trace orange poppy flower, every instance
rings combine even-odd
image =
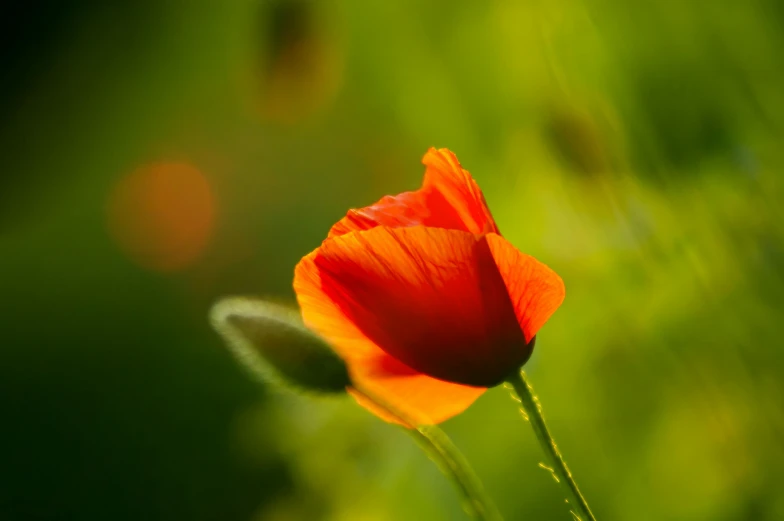
[[[544,264],[520,252],[501,236],[478,186],[451,151],[431,148],[422,159],[427,169],[421,189],[383,198],[374,205],[349,211],[346,217],[333,226],[323,244],[300,261],[295,270],[294,287],[305,324],[326,339],[347,363],[353,382],[423,425],[441,422],[463,411],[488,388],[500,384],[530,358],[536,334],[564,299],[564,286],[560,277]],[[360,393],[353,393],[360,404],[388,420],[393,420]]]

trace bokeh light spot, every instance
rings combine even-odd
[[[197,260],[209,243],[215,225],[216,202],[208,181],[200,171],[187,163],[161,162],[143,166],[120,180],[110,195],[108,207],[108,221],[110,233],[123,252],[142,267],[155,271],[166,272],[177,271],[187,267]]]

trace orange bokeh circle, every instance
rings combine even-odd
[[[159,272],[173,272],[187,267],[197,260],[207,247],[214,231],[216,215],[216,201],[208,180],[198,169],[186,163],[160,162],[146,165],[119,180],[109,197],[108,206],[108,223],[110,234],[123,252],[142,267]]]

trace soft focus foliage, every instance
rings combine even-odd
[[[286,0],[63,2],[14,0],[4,21],[0,94],[0,413],[0,519],[447,521],[464,518],[449,484],[403,432],[374,418],[348,399],[269,395],[238,368],[207,323],[207,310],[219,296],[256,293],[290,299],[293,267],[350,208],[420,186],[422,153],[430,146],[450,147],[475,176],[506,239],[553,268],[566,281],[567,300],[541,332],[527,371],[543,401],[548,421],[598,519],[771,520],[784,518],[784,321],[784,234],[781,133],[784,122],[784,10],[779,0],[633,3],[613,0],[451,2],[435,1]],[[443,427],[467,455],[507,519],[568,519],[562,492],[538,465],[542,452],[503,389],[494,389]],[[199,175],[195,192],[151,188],[120,197],[126,179],[153,165],[177,165]],[[183,221],[170,207],[200,219]]]

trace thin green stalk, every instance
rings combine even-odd
[[[396,408],[363,390],[355,388],[354,390],[396,418],[404,425],[406,429],[456,488],[460,496],[462,507],[471,518],[477,521],[504,521],[493,502],[485,492],[479,479],[465,458],[444,431],[434,425],[418,425]]]
[[[596,521],[584,497],[581,493],[566,463],[545,423],[540,402],[533,393],[533,389],[526,379],[524,371],[512,375],[507,381],[514,389],[521,402],[523,410],[531,424],[538,440],[553,465],[551,470],[559,483],[565,483],[571,496],[571,503],[578,512],[571,511],[576,518],[582,521]]]
[[[415,438],[421,437],[419,442],[445,474],[450,477],[460,493],[464,510],[474,519],[486,521],[502,521],[502,517],[492,501],[486,494],[480,481],[466,459],[448,437],[443,430],[434,425],[418,426],[417,431],[410,431]]]

